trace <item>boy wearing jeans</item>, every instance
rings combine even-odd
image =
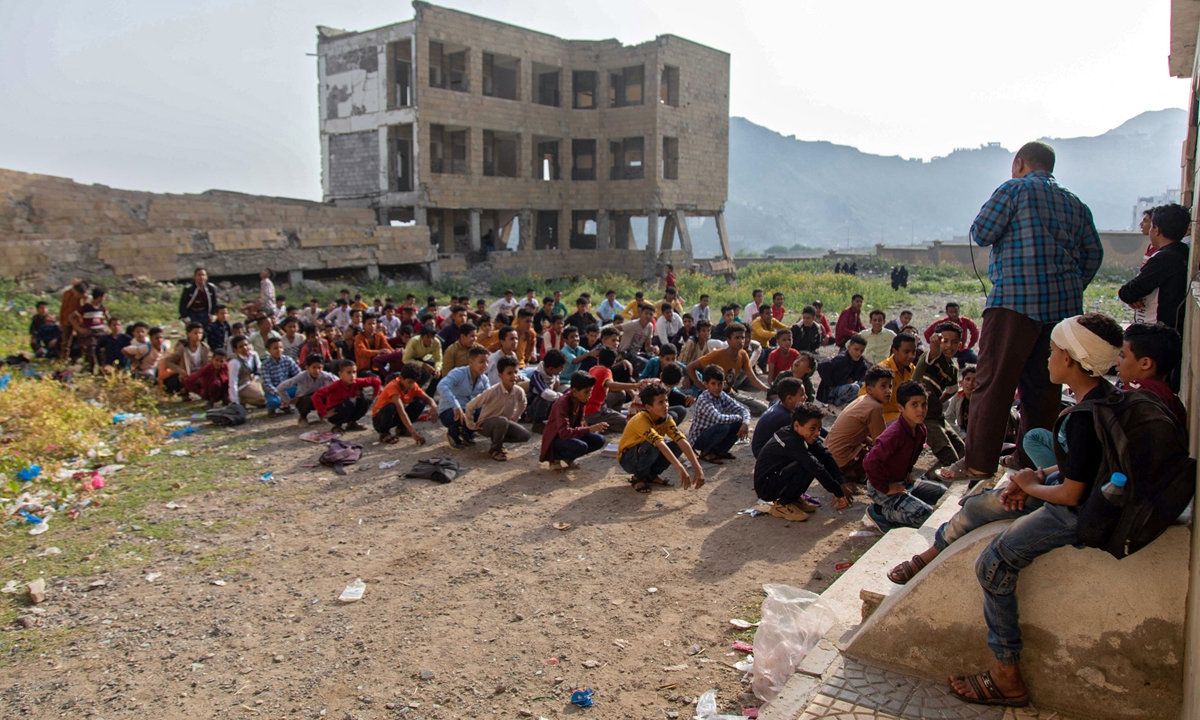
[[[446,373],[437,385],[438,401],[438,417],[443,426],[447,428],[447,441],[451,448],[459,449],[475,443],[474,434],[465,424],[466,418],[465,407],[475,397],[491,386],[486,374],[488,362],[488,352],[484,347],[474,346],[468,353],[468,364]]]
[[[830,359],[819,363],[817,370],[821,380],[817,390],[817,400],[835,406],[842,406],[851,402],[859,395],[860,383],[868,367],[862,356],[866,346],[866,341],[861,335],[854,335],[846,343],[844,352]]]
[[[900,418],[881,433],[862,463],[868,479],[867,495],[873,503],[872,516],[881,517],[888,525],[918,527],[932,514],[934,505],[947,489],[943,484],[922,479],[910,481],[909,477],[927,439],[927,432],[924,422],[927,411],[927,397],[925,389],[918,382],[904,381],[893,393],[901,408]]]
[[[747,437],[749,433],[750,412],[747,408],[724,391],[725,371],[715,364],[705,367],[702,376],[705,391],[701,393],[694,406],[694,416],[689,433],[689,441],[705,461],[720,465],[726,459],[737,459],[729,451],[737,440]]]
[[[516,386],[518,375],[518,360],[511,357],[501,357],[497,364],[498,383],[492,386],[469,401],[465,409],[467,427],[492,438],[488,454],[494,460],[503,462],[508,459],[503,443],[522,443],[530,440],[531,432],[517,423],[526,410],[527,400],[525,391]]]
[[[569,469],[578,469],[577,459],[589,453],[602,449],[606,445],[603,434],[608,428],[607,423],[602,422],[589,425],[584,424],[584,408],[597,380],[586,372],[577,371],[570,378],[569,391],[562,394],[551,407],[549,417],[544,427],[540,461],[549,463],[551,471],[562,473]]]
[[[639,397],[644,409],[635,414],[624,427],[618,446],[618,464],[631,475],[630,481],[634,491],[645,495],[651,492],[651,485],[669,486],[669,482],[659,476],[670,466],[676,467],[682,488],[702,488],[706,477],[692,447],[680,432],[668,413],[667,390],[661,383],[653,383],[640,390]],[[681,449],[693,468],[691,477],[678,458]]]

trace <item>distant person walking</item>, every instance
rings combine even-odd
[[[944,481],[992,475],[997,467],[1014,392],[1019,389],[1021,401],[1020,438],[1031,428],[1051,428],[1061,406],[1061,386],[1051,382],[1048,367],[1051,330],[1060,320],[1083,313],[1083,293],[1101,265],[1103,249],[1089,208],[1054,180],[1055,151],[1047,144],[1031,141],[1018,150],[1011,165],[1012,179],[1001,185],[982,208],[971,226],[970,239],[979,246],[992,247],[988,273],[993,284],[984,310],[971,423],[968,428],[965,457],[939,473]],[[1019,459],[1024,467],[1033,467],[1017,440]]]

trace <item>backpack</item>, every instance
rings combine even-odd
[[[206,415],[206,419],[216,425],[229,427],[243,424],[246,422],[247,414],[245,407],[240,404],[234,403],[207,411]]]
[[[361,458],[363,447],[358,444],[337,439],[333,439],[319,459],[320,464],[332,466],[335,472],[341,475],[346,475],[343,465],[355,463]]]
[[[1082,545],[1102,549],[1120,560],[1151,543],[1186,510],[1194,495],[1197,463],[1189,456],[1186,432],[1159,398],[1146,391],[1124,391],[1110,386],[1104,398],[1079,402],[1061,413],[1053,428],[1055,438],[1071,413],[1092,411],[1097,435],[1103,447],[1100,469],[1089,496],[1079,509],[1077,529]],[[1113,472],[1122,472],[1128,477],[1122,506],[1115,506],[1104,497],[1101,490]],[[1065,460],[1065,455],[1056,441],[1055,450],[1060,466]]]
[[[429,479],[439,483],[449,483],[465,470],[456,462],[447,458],[420,459],[409,472],[403,476],[407,478]]]

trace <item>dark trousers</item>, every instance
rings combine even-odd
[[[398,372],[401,364],[402,364],[403,350],[399,350],[389,353],[384,353],[374,356],[371,360],[371,365],[372,369],[379,374],[381,378],[386,378],[393,372]]]
[[[395,403],[389,403],[373,415],[372,422],[375,431],[382,435],[388,434],[393,428],[399,428],[403,433],[407,433],[401,420]],[[426,405],[423,400],[417,399],[405,406],[405,412],[411,423],[416,423]]]
[[[211,321],[211,320],[207,310],[193,311],[189,310],[183,319],[185,324],[192,322],[200,323],[206,329]]]
[[[765,502],[776,502],[782,505],[789,505],[798,502],[808,490],[815,478],[810,474],[804,473],[798,463],[790,463],[775,475],[764,478],[760,488],[756,486],[756,491],[760,499]]]
[[[371,401],[364,397],[360,396],[359,397],[346,400],[334,407],[332,415],[327,419],[334,425],[345,425],[356,422],[364,416],[371,406]]]
[[[163,385],[166,392],[170,394],[186,394],[183,382],[183,378],[177,374],[172,374],[163,381]]]
[[[633,475],[633,482],[642,482],[661,475],[671,464],[656,446],[648,442],[642,442],[625,450],[618,462],[622,468]],[[672,441],[668,441],[667,446],[677,457],[680,452],[679,447]]]
[[[475,434],[462,423],[454,418],[454,409],[449,409],[438,414],[439,420],[444,427],[447,428],[448,435],[456,442],[460,442],[465,438],[473,438]]]
[[[528,421],[532,423],[544,423],[548,418],[553,403],[538,395],[529,399],[526,414]]]
[[[693,444],[693,449],[697,455],[710,453],[718,455],[729,452],[737,440],[737,435],[741,425],[740,421],[735,423],[721,424],[711,426],[700,433]]]
[[[955,359],[959,367],[964,367],[969,364],[973,364],[978,362],[978,356],[973,349],[962,349],[955,355]]]
[[[967,467],[979,471],[994,472],[997,467],[1015,391],[1020,390],[1021,418],[1018,441],[1031,428],[1051,428],[1059,412],[1061,403],[1061,386],[1050,382],[1048,367],[1050,335],[1055,323],[1041,323],[1007,308],[989,308],[983,312],[984,327],[981,335],[976,377],[978,385],[971,402],[972,411],[966,443]],[[1023,464],[1029,468],[1030,463],[1023,450],[1018,450]]]
[[[598,433],[589,433],[579,438],[565,439],[560,437],[553,440],[552,448],[555,460],[559,460],[569,463],[587,454],[604,448],[606,444],[604,437]]]
[[[314,410],[312,399],[312,394],[309,394],[296,399],[294,405],[298,413],[300,418],[306,419],[310,413]]]

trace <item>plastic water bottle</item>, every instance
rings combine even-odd
[[[1115,506],[1119,506],[1123,505],[1126,484],[1128,479],[1126,475],[1120,472],[1115,472],[1111,474],[1109,481],[1104,484],[1101,489],[1102,494],[1108,502]]]

